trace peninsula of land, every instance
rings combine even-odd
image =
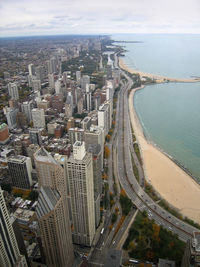
[[[132,90],[129,96],[129,109],[131,122],[138,142],[139,144],[143,160],[143,165],[146,179],[160,195],[164,199],[173,206],[179,210],[179,212],[193,220],[198,223],[200,223],[200,209],[199,205],[200,201],[200,185],[194,181],[195,180],[163,153],[147,141],[144,136],[142,127],[141,126],[135,110],[134,108],[133,101],[134,94],[137,89]],[[157,75],[144,73],[142,72],[132,70],[127,67],[120,58],[120,67],[125,70],[131,73],[138,73],[142,76],[153,78],[158,77]],[[169,81],[178,82],[195,82],[200,80],[184,79],[172,79]],[[167,77],[163,77],[157,81],[160,82],[166,82]]]

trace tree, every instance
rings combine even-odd
[[[38,192],[36,191],[31,191],[28,196],[27,198],[30,200],[34,200],[33,201],[37,200],[38,196]]]
[[[108,146],[105,146],[104,152],[105,156],[105,158],[108,158],[110,155],[110,148],[109,150]]]
[[[11,192],[12,189],[10,184],[1,184],[2,191],[3,190],[4,190],[8,192],[8,193],[12,193]]]

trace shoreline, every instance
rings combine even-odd
[[[190,83],[199,82],[200,82],[200,78],[196,78],[192,79],[188,78],[173,78],[165,76],[149,73],[138,70],[135,70],[130,68],[124,63],[123,59],[119,57],[119,67],[124,70],[132,74],[138,74],[142,77],[147,77],[151,79],[155,80],[156,83],[176,82]]]
[[[135,92],[144,88],[145,86],[131,90],[129,97],[129,112],[132,126],[138,143],[142,158],[143,162],[143,166],[145,178],[153,187],[158,194],[182,214],[187,217],[200,224],[200,209],[199,205],[200,199],[200,186],[192,176],[185,170],[172,158],[168,154],[161,150],[156,146],[152,144],[145,138],[142,126],[137,115],[134,105],[133,100]],[[131,73],[135,73],[132,69]]]

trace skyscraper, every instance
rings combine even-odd
[[[32,120],[32,116],[31,112],[32,106],[32,104],[33,106],[32,101],[25,101],[27,102],[23,102],[21,106],[21,109],[22,111],[26,116],[27,121],[30,122]]]
[[[73,154],[70,158],[66,159],[65,168],[67,183],[68,192],[70,203],[70,208],[73,226],[73,231],[72,235],[74,243],[91,246],[94,237],[95,231],[95,217],[94,196],[93,173],[92,154],[85,151],[85,146],[84,142],[77,141],[73,146]]]
[[[72,266],[73,256],[72,240],[69,216],[69,213],[67,199],[67,193],[66,180],[64,176],[64,169],[44,148],[40,148],[34,155],[35,163],[38,176],[39,187],[41,188],[37,211],[39,222],[42,240],[43,245],[45,250],[47,259],[47,263],[51,266]],[[61,259],[57,259],[58,256]]]
[[[38,179],[39,187],[44,186],[48,186],[61,192],[65,192],[66,194],[66,183],[64,177],[64,170],[58,162],[42,147],[34,154],[35,163],[38,176]]]
[[[31,159],[28,157],[17,155],[19,156],[13,156],[8,159],[8,166],[9,172],[11,176],[13,186],[20,188],[27,189],[28,189],[31,187],[32,183],[32,178],[31,174],[32,168]]]
[[[35,129],[33,128],[29,130],[30,142],[33,144],[41,145],[42,144],[41,131],[39,129]]]
[[[32,113],[33,125],[35,128],[45,128],[45,118],[44,111],[43,109],[35,108],[36,109],[32,109]]]
[[[11,129],[15,128],[17,124],[16,117],[19,110],[18,108],[14,108],[6,107],[4,108],[3,108],[5,116],[6,116],[7,122],[9,129]]]
[[[39,223],[40,231],[42,240],[42,244],[44,248],[46,259],[47,266],[56,267],[72,266],[73,262],[73,251],[71,233],[69,222],[64,195],[61,195],[56,189],[52,189],[46,186],[41,186],[36,211]]]
[[[0,186],[0,239],[0,266],[5,267],[3,266],[10,267],[14,266],[21,267],[26,267],[27,265],[25,257],[21,255],[20,254],[19,250],[15,236],[10,220],[9,216],[5,202],[3,195],[3,192]]]
[[[18,100],[19,98],[19,94],[17,85],[14,83],[9,83],[8,86],[8,92],[12,99]]]
[[[32,63],[28,65],[29,76],[30,75],[34,75],[35,74],[34,65]]]

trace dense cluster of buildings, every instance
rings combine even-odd
[[[105,138],[112,126],[113,118],[113,97],[115,89],[119,86],[120,78],[120,70],[107,66],[107,73],[103,77],[103,85],[100,89],[92,82],[89,75],[83,75],[79,69],[75,71],[74,80],[70,71],[61,72],[62,61],[78,57],[82,50],[88,51],[101,50],[101,43],[99,38],[94,37],[93,39],[69,43],[64,47],[63,45],[54,47],[53,52],[49,54],[49,59],[38,61],[28,62],[26,80],[24,76],[20,79],[20,75],[11,76],[8,70],[4,72],[3,89],[7,88],[8,104],[3,107],[4,117],[1,117],[0,130],[0,182],[4,184],[9,183],[17,193],[25,194],[35,192],[39,193],[38,200],[23,200],[19,195],[9,203],[10,217],[6,206],[2,191],[0,191],[1,203],[0,213],[1,211],[0,223],[3,231],[0,235],[0,266],[28,266],[39,259],[45,261],[40,261],[40,265],[45,264],[49,266],[72,266],[74,259],[74,253],[73,244],[91,247],[96,230],[100,223],[100,204],[102,193],[102,174],[104,163],[104,144]],[[29,89],[29,94],[23,102],[20,97],[24,82]],[[16,238],[11,221],[16,221],[22,238]],[[97,68],[102,68],[101,63]],[[22,240],[18,245],[17,240]],[[25,249],[22,245],[25,241]]]

